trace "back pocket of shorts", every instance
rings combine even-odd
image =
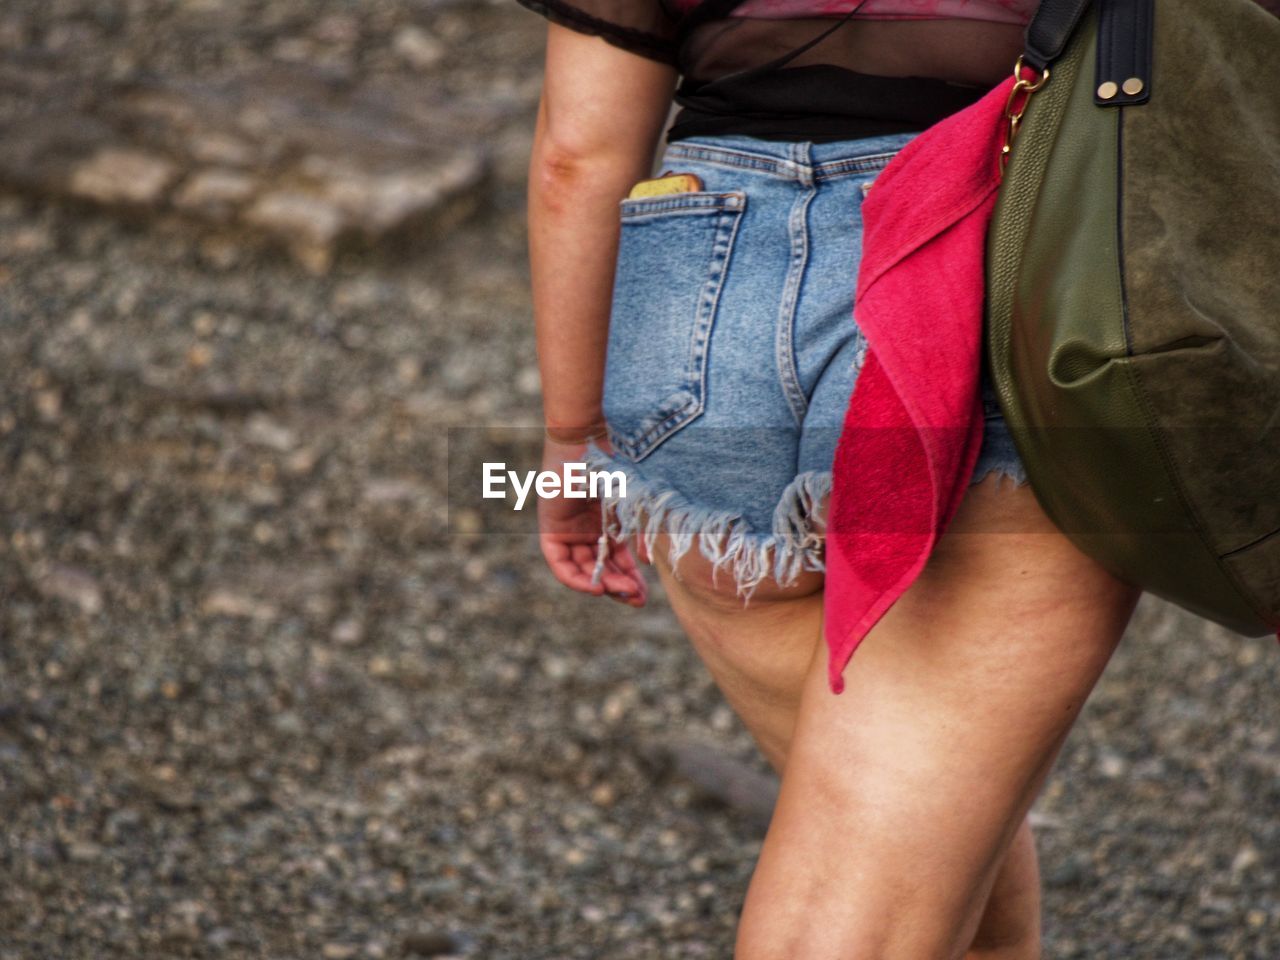
[[[746,197],[743,191],[694,192],[620,201],[620,237],[610,317],[603,403],[613,447],[634,461],[649,455],[664,439],[696,418],[704,410],[708,346]]]

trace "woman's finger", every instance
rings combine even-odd
[[[647,584],[640,572],[632,560],[624,544],[620,548],[616,546],[606,565],[605,583],[611,593],[616,594],[627,593],[626,599],[634,606],[643,606],[647,599]]]
[[[573,552],[575,545],[551,538],[543,537],[541,543],[542,551],[546,562],[554,577],[561,583],[575,590],[594,595],[603,594],[605,588],[601,585],[592,583],[592,567],[584,568]]]
[[[594,569],[596,561],[596,545],[594,541],[588,543],[573,543],[570,548],[572,560],[585,571],[589,577]]]
[[[602,579],[607,595],[611,598],[635,607],[643,606],[647,598],[643,588],[643,584],[637,584],[636,580],[629,575],[613,570],[605,573]]]

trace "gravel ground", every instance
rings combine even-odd
[[[448,428],[529,423],[536,399],[520,175],[532,122],[532,98],[477,212],[462,226],[407,251],[344,252],[327,276],[310,276],[277,251],[209,259],[189,228],[15,196],[0,197],[0,803],[0,958],[375,957],[594,958],[729,957],[735,918],[760,843],[759,812],[722,802],[687,764],[686,740],[712,744],[737,776],[766,769],[688,647],[660,595],[641,612],[572,595],[551,582],[528,535],[465,535],[448,509],[447,454],[483,433]],[[1038,806],[1049,958],[1273,958],[1280,955],[1280,716],[1275,699],[1280,663],[1274,640],[1243,640],[1145,597],[1126,640],[1078,725]],[[92,32],[85,70],[184,69],[277,56],[314,19],[355,9],[340,2],[130,3],[104,26],[93,2],[8,2],[0,33],[28,44]],[[535,93],[542,23],[513,4],[361,3],[354,70],[413,70],[387,53],[407,23],[429,32],[450,17],[453,43],[521,51],[505,68]],[[216,8],[224,33],[196,31]]]

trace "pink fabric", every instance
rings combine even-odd
[[[853,313],[869,344],[835,453],[826,546],[825,632],[829,651],[828,680],[834,694],[843,691],[842,672],[861,641],[921,572],[939,535],[945,530],[968,487],[981,444],[984,421],[979,388],[984,292],[985,241],[999,186],[998,156],[1003,135],[1003,109],[1014,80],[1012,75],[975,104],[944,119],[912,140],[881,173],[863,203],[864,238]]]

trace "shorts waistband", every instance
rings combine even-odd
[[[880,171],[917,133],[899,133],[847,140],[822,142],[770,140],[739,134],[696,135],[669,142],[665,149],[664,157],[722,164],[804,183],[811,183],[854,174]]]

